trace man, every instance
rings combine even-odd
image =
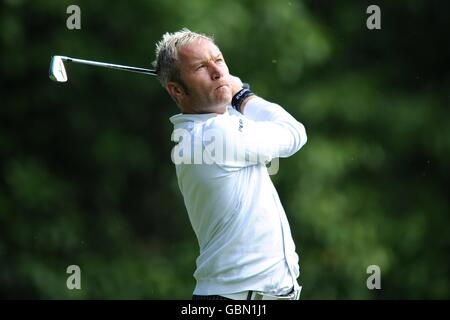
[[[287,157],[298,151],[307,141],[304,127],[282,108],[255,95],[237,78],[230,75],[222,53],[210,37],[184,29],[171,34],[167,32],[157,45],[155,65],[159,80],[183,112],[170,118],[175,127],[172,138],[177,144],[173,151],[172,158],[176,166],[178,182],[192,226],[197,236],[200,251],[194,276],[197,282],[192,299],[298,299],[301,287],[297,282],[299,274],[298,258],[286,216],[265,164],[277,157]]]

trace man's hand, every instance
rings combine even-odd
[[[247,84],[243,84],[240,78],[230,75],[231,81],[232,96],[234,97],[242,88],[249,88],[249,85]],[[250,100],[256,96],[252,93],[252,95],[246,98],[242,102],[240,106],[240,111],[243,115],[246,103]]]
[[[243,88],[243,84],[240,78],[236,77],[232,75],[230,75],[231,80],[231,84],[232,96],[234,96],[237,92]]]

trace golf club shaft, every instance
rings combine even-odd
[[[68,57],[66,56],[61,56],[61,60],[77,63],[90,65],[108,68],[122,70],[133,72],[146,74],[151,75],[156,75],[156,70],[141,68],[128,66],[113,64],[101,62],[86,60]]]

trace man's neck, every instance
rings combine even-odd
[[[187,107],[181,108],[181,112],[184,114],[209,114],[211,113],[222,114],[226,113],[227,109],[227,105],[222,105],[224,106],[219,106],[211,108],[209,108],[206,110],[196,110],[192,108]]]

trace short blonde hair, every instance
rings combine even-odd
[[[208,36],[191,31],[184,27],[182,30],[172,33],[166,32],[160,41],[156,45],[156,58],[152,65],[156,68],[157,77],[163,87],[166,87],[168,82],[171,81],[182,82],[180,78],[180,69],[178,55],[178,48],[189,44],[200,39],[205,39],[214,43],[213,37]]]

